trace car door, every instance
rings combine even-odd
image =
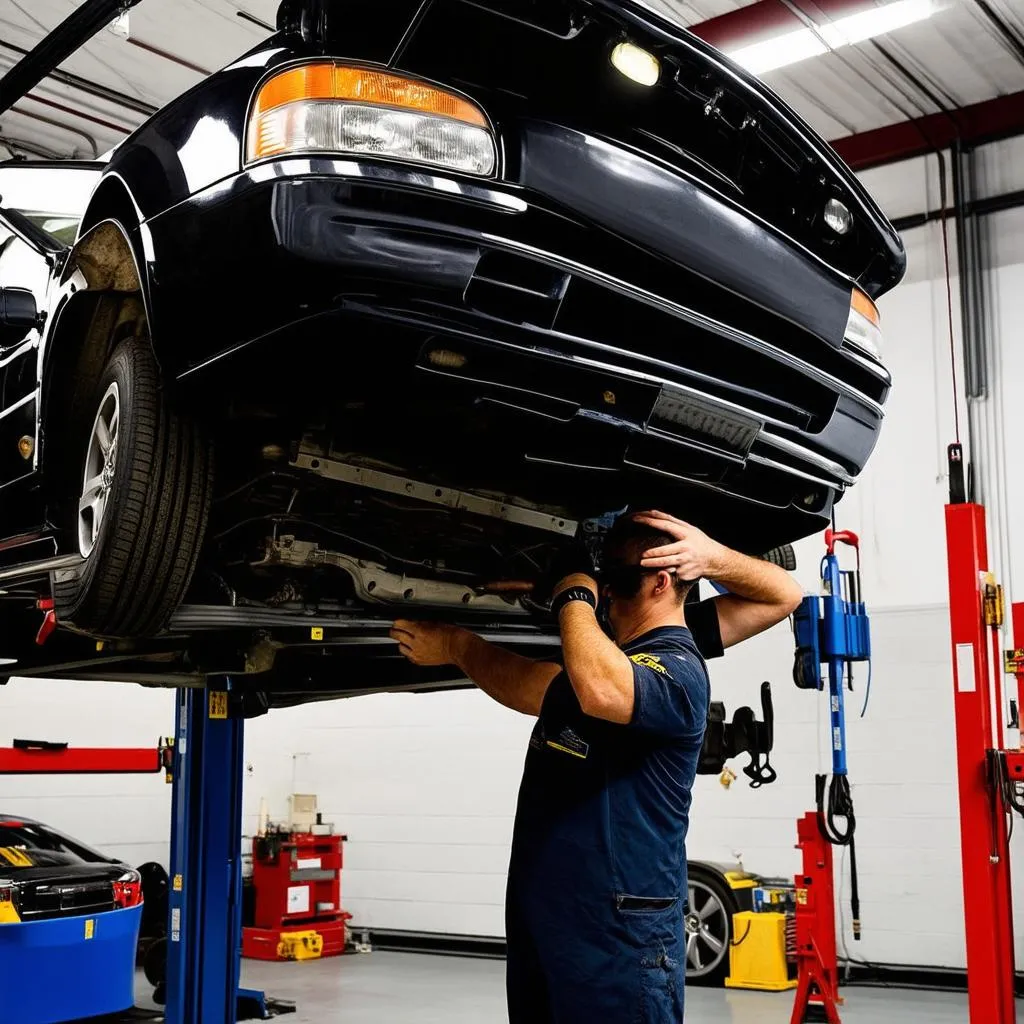
[[[42,504],[32,479],[39,467],[39,404],[38,359],[52,273],[75,235],[80,217],[100,172],[97,165],[55,165],[20,162],[0,165],[0,426],[0,563],[22,560],[3,553],[40,530],[44,518]]]
[[[9,485],[33,472],[36,464],[37,426],[37,357],[40,338],[40,325],[29,327],[0,323],[0,492]],[[34,297],[36,309],[45,309],[51,268],[46,256],[18,234],[4,215],[0,212],[0,289],[25,289]],[[26,296],[17,296],[20,303]]]

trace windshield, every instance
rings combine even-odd
[[[112,863],[108,858],[84,845],[41,824],[0,818],[0,876],[9,876],[21,869],[104,863]]]
[[[0,206],[19,211],[60,243],[68,246],[74,242],[80,221],[90,196],[101,174],[101,168],[74,166],[63,167],[34,165],[26,163],[0,165]]]

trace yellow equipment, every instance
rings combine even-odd
[[[323,937],[315,931],[292,932],[282,933],[277,952],[279,959],[294,960],[307,960],[321,957],[323,950]]]
[[[730,973],[725,982],[726,987],[770,991],[781,991],[797,987],[797,979],[790,977],[790,967],[787,960],[786,913],[744,911],[733,915],[733,941],[730,947]]]

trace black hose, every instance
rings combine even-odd
[[[859,941],[861,937],[859,887],[854,838],[856,827],[856,821],[848,777],[844,775],[833,775],[827,791],[827,808],[826,803],[826,793],[827,775],[820,774],[815,777],[818,828],[821,834],[831,845],[850,849],[851,906],[852,928],[855,941]],[[844,818],[846,822],[845,827],[840,830],[837,819]]]

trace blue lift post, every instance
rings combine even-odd
[[[243,719],[232,698],[232,681],[225,678],[204,689],[178,690],[172,805],[171,872],[169,907],[166,1024],[235,1024],[239,994],[241,927],[241,847],[243,759]]]

